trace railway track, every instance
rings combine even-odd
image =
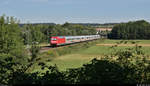
[[[69,46],[74,46],[72,45],[63,45],[55,47],[49,46],[42,46],[40,50],[40,53],[45,52],[52,49],[61,48]]]
[[[42,46],[40,50],[40,53],[45,52],[49,50],[55,48],[51,46]]]
[[[47,51],[52,49],[61,48],[69,46],[70,45],[62,45],[57,47],[49,46],[42,46],[40,50],[40,53],[47,52]]]
[[[74,44],[61,45],[56,47],[50,46],[42,46],[40,50],[40,53],[46,52],[51,49],[61,48],[70,46],[74,46],[80,43],[72,43]],[[82,42],[81,41],[81,43],[82,43]]]
[[[61,48],[70,46],[74,46],[79,44],[88,42],[93,41],[95,40],[87,40],[89,41],[85,41],[73,43],[64,45],[56,46],[58,47],[48,46],[41,46],[40,53],[45,52],[46,52],[51,49]]]

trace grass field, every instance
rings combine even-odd
[[[112,53],[116,50],[122,50],[126,48],[130,48],[128,47],[132,48],[129,46],[119,46],[114,49],[110,47],[112,46],[97,46],[96,44],[86,49],[79,50],[75,52],[61,56],[57,57],[50,61],[44,62],[48,65],[54,65],[56,64],[59,69],[59,70],[64,71],[69,68],[76,68],[80,67],[84,64],[87,63],[94,58],[100,58],[105,55],[108,55]],[[138,44],[150,44],[150,40],[133,40],[131,41],[130,39],[129,41],[127,40],[124,41],[128,41],[127,44],[131,44],[133,41],[136,42]],[[104,41],[97,44],[116,44],[121,41],[123,40],[104,40]],[[42,72],[44,71],[39,69],[41,68],[35,64],[31,69],[30,71],[34,72],[35,71],[42,71]],[[142,47],[142,50],[148,55],[150,55],[150,47]],[[43,57],[42,56],[43,60],[40,61],[45,61],[44,59],[49,59],[47,58],[49,57],[45,58]]]
[[[128,41],[129,44],[131,44],[131,42],[136,42],[138,44],[150,44],[150,40],[111,40],[107,39],[109,40],[104,40],[103,43],[106,44],[116,44],[117,42],[124,41]]]

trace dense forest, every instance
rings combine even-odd
[[[137,21],[125,23],[118,24],[114,26],[111,32],[108,36],[110,39],[150,39],[150,23],[145,21],[146,20],[139,20],[141,21]]]

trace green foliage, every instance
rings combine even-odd
[[[48,71],[44,74],[43,75],[42,80],[41,78],[42,82],[41,81],[42,85],[53,84],[64,84],[68,81],[65,80],[65,73],[59,71],[57,67],[57,66],[52,67],[54,66],[46,66],[44,67],[49,69],[49,71]]]
[[[117,57],[116,61],[123,67],[125,71],[129,71],[124,73],[128,74],[127,75],[126,78],[130,78],[128,79],[133,81],[128,81],[128,83],[145,83],[149,80],[147,80],[148,76],[145,74],[149,74],[149,71],[146,71],[147,67],[149,67],[150,66],[150,62],[147,58],[147,57],[141,49],[141,47],[139,46],[134,47],[136,48],[130,48],[126,50],[122,51],[118,51],[116,54]]]
[[[147,22],[143,20],[138,21],[125,23],[122,23],[114,26],[111,32],[108,36],[110,37],[108,38],[115,39],[149,39],[150,35],[150,24]]]
[[[33,41],[34,42],[40,43],[43,42],[44,38],[45,40],[44,35],[41,30],[42,26],[38,25],[35,26],[31,25],[25,25],[22,29],[22,36],[24,39],[24,44],[25,44],[31,45]]]
[[[70,81],[70,77],[71,78],[74,80],[70,83],[83,84],[108,84],[106,83],[112,84],[116,84],[123,83],[124,78],[123,75],[123,71],[122,67],[121,67],[117,64],[113,62],[110,62],[106,60],[99,60],[93,59],[90,64],[87,64],[83,66],[83,67],[79,69],[79,68],[75,70],[76,69],[69,70],[69,74],[68,72],[69,75],[68,76]]]
[[[31,58],[32,56],[31,61],[33,61],[33,59],[37,58],[38,52],[39,54],[40,47],[38,45],[34,44],[33,43],[30,49],[31,54]]]
[[[21,65],[26,65],[27,61],[26,55],[24,53],[23,41],[21,37],[21,31],[18,25],[18,21],[12,17],[8,17],[2,16],[0,18],[0,69],[1,67],[0,72],[1,70],[0,75],[0,83],[7,84],[9,79],[10,80],[13,77],[12,74],[16,69],[21,67]]]
[[[5,84],[9,82],[7,81],[12,78],[12,72],[14,71],[13,66],[14,64],[15,66],[15,62],[13,62],[13,58],[12,55],[8,54],[3,54],[5,53],[1,54],[0,55],[0,59],[1,57],[0,62],[0,82],[1,84]]]
[[[18,52],[22,50],[23,49],[22,44],[23,46],[22,41],[22,40],[20,36],[21,34],[20,28],[18,26],[15,20],[14,21],[12,17],[8,18],[10,17],[6,17],[10,20],[9,21],[8,23],[5,19],[5,16],[1,16],[3,17],[0,17],[1,22],[0,23],[0,53],[9,53],[14,54],[13,50],[14,52],[14,50],[18,50]]]
[[[74,25],[67,23],[63,24],[65,25],[57,25],[52,28],[51,29],[50,33],[52,33],[49,35],[54,36],[61,36],[74,35],[72,36],[77,35],[87,35],[96,34],[96,30],[90,27],[86,26],[78,25]]]

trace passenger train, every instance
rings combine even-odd
[[[100,37],[100,35],[88,35],[86,36],[54,36],[49,39],[51,39],[50,42],[51,46],[56,46],[70,44],[80,42],[92,40],[101,38]]]

